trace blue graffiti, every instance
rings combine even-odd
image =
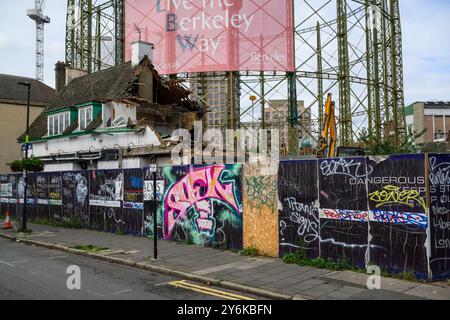
[[[131,188],[135,189],[136,190],[142,190],[143,188],[143,180],[140,178],[133,176],[131,178]]]
[[[388,223],[396,225],[406,224],[409,225],[414,225],[424,229],[428,228],[428,219],[426,214],[420,213],[415,213],[393,212],[377,210],[373,210],[371,213],[371,221],[383,223]]]

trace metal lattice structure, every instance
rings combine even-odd
[[[36,79],[42,82],[44,79],[44,32],[45,24],[50,23],[50,17],[43,15],[44,0],[35,0],[35,6],[33,9],[27,10],[27,16],[36,22]]]
[[[102,70],[123,62],[124,58],[124,9],[123,0],[67,0],[66,46],[66,62],[75,68],[92,72]]]
[[[193,83],[226,79],[229,87],[227,101],[227,120],[223,128],[238,128],[241,121],[247,121],[256,114],[263,127],[271,127],[264,120],[264,111],[271,106],[270,101],[274,99],[286,99],[290,106],[288,114],[279,115],[289,126],[289,151],[291,155],[298,155],[299,139],[317,143],[323,119],[324,100],[327,93],[332,93],[337,105],[338,146],[351,146],[357,144],[364,129],[372,133],[374,139],[389,139],[399,144],[407,132],[403,110],[404,102],[402,46],[399,0],[293,0],[295,13],[293,45],[295,49],[296,73],[266,72],[231,72],[224,74],[179,74],[177,79],[185,79],[186,87]],[[68,18],[66,59],[72,66],[92,72],[122,62],[124,58],[124,11],[123,0],[96,1],[90,0],[68,0]],[[305,114],[311,114],[312,125],[304,128],[304,114],[298,114],[297,103],[300,99],[305,103]],[[113,37],[112,51],[101,50],[104,37]],[[201,103],[208,104],[207,92],[203,91],[204,97],[197,97]],[[249,103],[249,96],[257,96],[257,102]]]

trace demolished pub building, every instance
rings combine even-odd
[[[172,132],[177,129],[192,130],[195,121],[203,118],[203,109],[198,103],[190,100],[189,96],[190,92],[181,85],[178,80],[162,78],[151,63],[152,44],[140,41],[134,44],[135,52],[132,61],[104,70],[90,74],[85,74],[79,70],[74,70],[62,63],[56,65],[56,83],[58,96],[30,126],[30,142],[32,146],[31,156],[44,161],[44,171],[65,171],[140,168],[153,164],[160,166],[170,163],[171,150],[177,142],[171,140]],[[24,142],[25,134],[18,139],[20,143]]]

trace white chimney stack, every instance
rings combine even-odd
[[[141,40],[132,43],[132,66],[134,67],[138,65],[142,60],[146,55],[152,63],[153,59],[153,56],[154,44],[148,42],[140,41]]]

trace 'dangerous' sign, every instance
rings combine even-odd
[[[125,0],[126,61],[131,60],[131,44],[140,39],[154,44],[153,62],[157,70],[162,74],[166,74],[223,71],[294,71],[293,35],[293,15],[292,0],[129,0]]]

